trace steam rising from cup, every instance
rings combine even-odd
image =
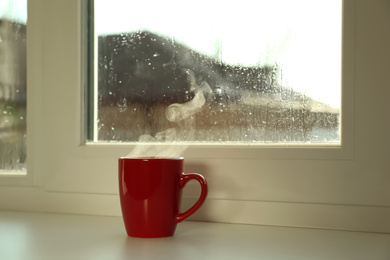
[[[192,100],[183,104],[175,103],[168,106],[165,111],[165,116],[168,121],[178,123],[178,128],[170,128],[158,133],[154,136],[148,135],[141,135],[138,142],[135,147],[126,157],[136,158],[137,157],[180,157],[187,148],[187,145],[180,144],[180,141],[184,141],[190,139],[194,134],[194,129],[193,125],[194,119],[194,115],[202,111],[206,100],[205,96],[213,92],[207,82],[203,81],[200,85],[197,84],[194,72],[188,69],[183,71],[187,74],[187,81],[190,85],[190,90],[194,92],[194,96]],[[157,144],[150,144],[150,142],[157,142]]]

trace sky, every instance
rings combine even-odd
[[[2,18],[6,18],[23,23],[26,23],[27,19],[27,0],[0,0],[0,19]]]
[[[95,28],[97,33],[101,35],[114,33],[129,32],[145,29],[170,36],[196,50],[202,53],[214,56],[219,52],[219,59],[229,64],[249,66],[260,66],[278,64],[283,68],[282,85],[305,93],[318,100],[339,108],[341,95],[341,0],[199,0],[190,2],[181,0],[146,0],[142,1],[126,0],[95,0]],[[27,0],[0,0],[0,18],[10,18],[23,23],[27,22]]]
[[[192,2],[188,2],[181,0],[161,0],[140,1],[118,0],[95,0],[95,30],[99,35],[146,30],[174,37],[177,41],[181,42],[198,51],[215,57],[218,50],[217,46],[221,46],[222,50],[218,58],[229,64],[249,66],[257,66],[272,65],[277,63],[283,67],[283,85],[305,93],[318,100],[339,108],[341,93],[341,1],[333,0],[293,0],[199,0]]]

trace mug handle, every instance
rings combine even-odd
[[[187,173],[182,173],[180,180],[180,185],[182,189],[189,180],[195,180],[199,182],[201,186],[201,192],[200,196],[198,200],[191,208],[186,211],[182,213],[177,214],[175,219],[177,223],[181,222],[190,216],[198,210],[204,202],[207,196],[208,190],[208,188],[207,183],[205,179],[202,175],[195,173],[191,173],[185,174]]]

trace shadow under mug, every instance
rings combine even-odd
[[[137,237],[149,238],[173,236],[176,228],[176,224],[187,218],[198,210],[205,200],[207,195],[208,189],[206,181],[202,175],[195,173],[183,173],[184,167],[184,158],[180,157],[176,158],[125,158],[119,158],[119,183],[120,199],[123,219],[128,236]],[[179,212],[182,190],[186,183],[191,180],[195,180],[199,182],[201,186],[201,193],[197,202],[189,209],[182,213]]]

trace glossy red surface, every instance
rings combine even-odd
[[[202,205],[206,198],[207,194],[207,184],[205,179],[202,175],[193,173],[189,174],[183,173],[184,158],[119,158],[119,184],[120,198],[123,218],[127,234],[133,237],[142,237],[147,238],[173,236],[176,228],[176,224],[191,216]],[[179,212],[182,189],[189,180],[197,180],[201,186],[201,194],[198,200],[190,209],[183,213]]]

